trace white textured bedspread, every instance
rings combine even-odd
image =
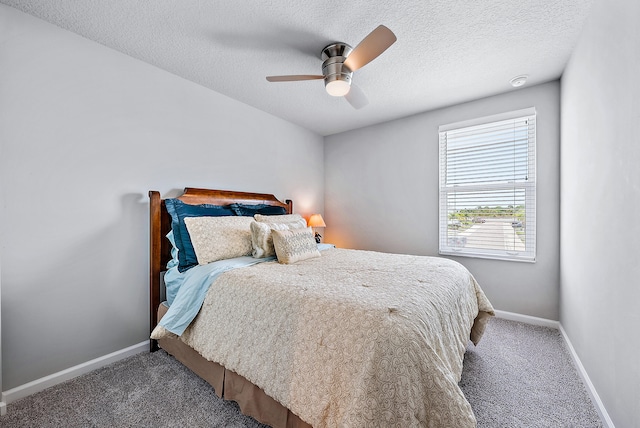
[[[458,386],[462,370],[463,357],[474,320],[480,311],[493,315],[493,308],[472,276],[462,265],[448,259],[339,249],[323,251],[321,257],[288,265],[271,262],[225,272],[212,284],[199,314],[181,339],[209,360],[217,362],[246,378],[314,427],[476,427],[476,422],[471,408]],[[476,342],[484,328],[484,322],[479,322]]]

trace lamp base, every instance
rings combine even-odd
[[[315,232],[315,237],[316,243],[321,243],[321,240],[322,236],[317,232]]]

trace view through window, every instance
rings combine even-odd
[[[440,254],[461,255],[511,260],[535,261],[535,165],[536,120],[535,109],[531,108],[471,121],[443,126],[439,129],[440,149]]]

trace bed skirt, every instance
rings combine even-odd
[[[253,417],[260,422],[275,428],[311,428],[311,426],[302,420],[288,409],[262,391],[262,390],[238,374],[214,362],[208,361],[192,348],[187,345],[178,338],[167,338],[158,340],[159,346],[211,385],[218,397],[237,402],[243,414]],[[158,321],[162,318],[168,309],[164,304],[160,304],[158,311]]]

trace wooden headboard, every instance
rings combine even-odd
[[[171,245],[166,236],[171,229],[171,218],[166,209],[165,204],[158,191],[149,191],[150,203],[150,278],[149,282],[150,290],[150,334],[157,324],[157,310],[160,303],[160,294],[161,274],[165,269],[166,265],[171,258]],[[283,203],[271,194],[267,194],[192,188],[185,188],[183,194],[176,198],[190,205],[208,204],[217,205],[227,205],[233,203],[252,204],[263,204],[284,207],[288,214],[292,213],[293,205],[291,200],[287,200]],[[158,349],[156,340],[151,340],[150,345],[151,351]]]

